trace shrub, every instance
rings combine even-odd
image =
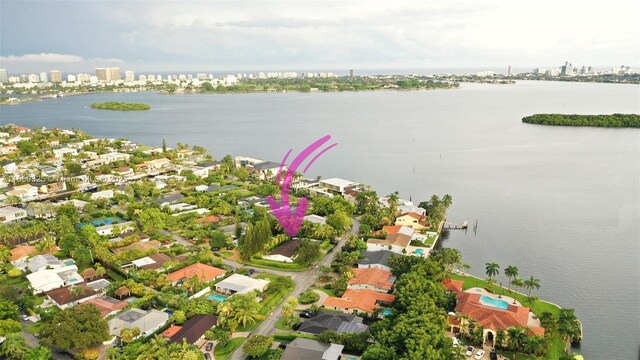
[[[300,304],[309,304],[317,302],[320,298],[320,296],[316,293],[312,291],[308,290],[299,296],[298,300]]]

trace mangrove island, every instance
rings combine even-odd
[[[631,128],[636,128],[640,127],[640,115],[636,114],[622,114],[600,115],[557,114],[536,114],[522,118],[523,123],[547,125],[564,126],[581,126],[604,127]]]
[[[101,103],[95,103],[91,104],[91,108],[96,109],[105,110],[128,111],[133,111],[148,110],[151,108],[149,105],[141,103],[112,102],[103,102]]]

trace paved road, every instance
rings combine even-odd
[[[315,283],[320,274],[319,266],[329,266],[336,256],[342,246],[344,246],[348,236],[344,236],[328,255],[323,258],[320,262],[310,269],[303,272],[292,272],[269,270],[267,271],[278,275],[290,276],[294,281],[296,285],[293,291],[290,295],[296,297],[305,291]],[[281,315],[282,308],[286,300],[286,297],[276,308],[251,334],[269,335],[275,332],[275,326]],[[241,360],[245,358],[241,347],[233,353],[230,360]],[[351,230],[351,234],[358,234],[360,224],[355,218]],[[229,260],[225,259],[227,264],[237,268],[238,264]],[[252,268],[258,271],[264,271],[264,269],[249,267],[251,266],[243,266],[248,268]]]
[[[174,241],[178,243],[188,247],[194,245],[182,237],[178,235],[173,234],[168,231],[164,230],[158,230],[158,232],[165,236],[167,236],[171,235]]]

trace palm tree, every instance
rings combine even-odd
[[[504,330],[500,329],[498,330],[497,331],[496,336],[494,340],[495,347],[498,348],[503,348],[506,337],[506,333]]]
[[[541,285],[540,284],[539,280],[532,276],[531,275],[529,279],[524,281],[524,285],[529,291],[528,296],[531,296],[532,289],[539,289]]]
[[[290,324],[291,320],[291,317],[293,314],[298,305],[298,300],[294,297],[289,297],[284,305],[283,304],[282,311],[283,315],[287,318],[287,324]]]
[[[3,355],[2,358],[20,360],[28,348],[26,341],[21,332],[17,333],[6,334],[4,342],[0,346],[0,355]]]
[[[518,359],[517,358],[517,353],[522,350],[527,338],[527,336],[523,327],[512,327],[507,330],[508,338],[508,348],[514,352],[514,360]]]
[[[511,289],[512,279],[517,277],[519,274],[519,269],[515,266],[509,265],[504,269],[504,273],[508,278],[509,283],[508,286],[509,292]]]
[[[512,280],[512,284],[515,288],[516,293],[518,292],[517,290],[525,285],[524,280],[518,277],[516,277]],[[516,300],[514,295],[514,302],[513,302],[515,305]]]
[[[44,253],[56,247],[56,243],[54,238],[52,237],[45,237],[35,245],[36,251],[39,253]]]
[[[537,357],[536,355],[542,352],[544,345],[544,340],[542,337],[536,336],[527,336],[525,343],[523,345],[523,349],[530,355]]]
[[[399,204],[399,194],[396,190],[395,192],[389,195],[388,196],[388,202],[389,208],[393,216],[397,215],[397,207]]]
[[[452,203],[452,196],[448,194],[445,194],[442,200],[443,205],[447,208],[449,208]]]
[[[570,349],[570,345],[573,340],[580,338],[581,334],[580,324],[579,321],[575,315],[574,309],[561,309],[558,318],[558,329],[559,333],[562,337],[565,342],[565,352],[568,352]]]
[[[499,265],[495,262],[491,262],[489,263],[485,263],[486,267],[485,266],[486,272],[486,276],[487,274],[490,283],[491,283],[495,276],[499,274]]]
[[[74,297],[78,297],[84,294],[85,293],[85,289],[83,287],[74,285],[70,287],[70,292]]]

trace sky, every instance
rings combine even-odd
[[[263,1],[114,1],[0,0],[0,67],[14,73],[47,71],[57,69],[66,72],[92,72],[95,67],[108,66],[137,71],[182,71],[199,70],[213,72],[239,70],[412,69],[505,67],[529,71],[533,67],[561,66],[566,59],[575,65],[614,66],[640,64],[640,0],[581,1],[543,0],[532,2],[500,0],[476,0],[472,1],[436,0]]]

